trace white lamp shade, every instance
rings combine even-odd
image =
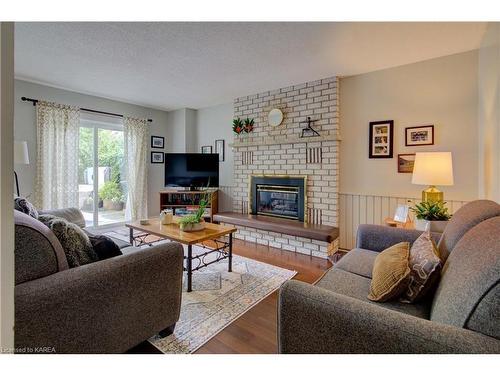
[[[14,163],[17,164],[29,164],[29,156],[27,142],[25,141],[15,141],[14,146]]]
[[[440,185],[445,186],[454,184],[452,160],[452,152],[417,152],[415,158],[412,180],[412,184],[423,185]]]

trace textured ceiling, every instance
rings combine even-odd
[[[236,97],[335,75],[353,75],[470,50],[478,48],[486,23],[211,23],[16,23],[15,46],[15,77],[80,92],[163,109],[198,108],[232,101]]]

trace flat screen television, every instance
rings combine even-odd
[[[193,189],[205,187],[218,187],[219,183],[219,158],[218,154],[184,153],[165,153],[165,187],[188,187]]]

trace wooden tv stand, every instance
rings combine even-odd
[[[166,190],[159,192],[160,198],[160,211],[164,209],[172,209],[175,215],[176,208],[177,209],[190,207],[195,208],[199,207],[200,196],[206,192],[202,191],[188,191]],[[207,208],[210,208],[210,213],[203,218],[213,223],[213,216],[218,213],[218,189],[210,189],[211,196]]]

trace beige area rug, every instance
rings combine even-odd
[[[210,265],[200,270],[193,272],[193,291],[187,294],[185,282],[184,287],[180,317],[173,334],[165,338],[157,336],[150,338],[149,342],[164,353],[192,353],[247,311],[279,288],[286,281],[292,278],[296,272],[249,259],[241,256],[233,255],[233,272],[227,272],[227,259]],[[128,241],[128,230],[124,228],[104,233],[105,235],[123,240]],[[194,246],[193,252],[204,252],[201,248]]]

